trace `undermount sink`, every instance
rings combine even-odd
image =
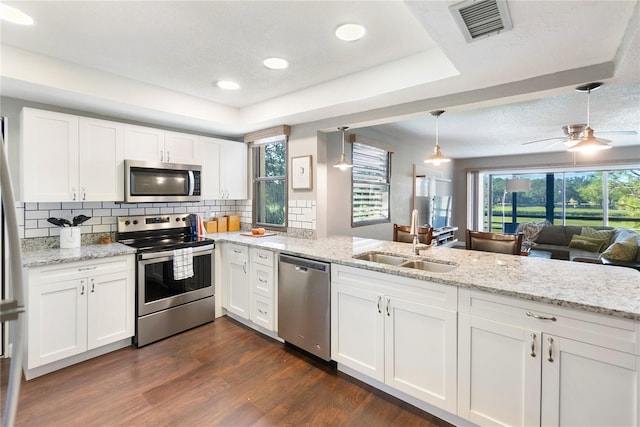
[[[374,252],[361,255],[354,256],[355,259],[374,262],[391,265],[397,266],[403,264],[409,260],[406,258]]]
[[[438,262],[423,260],[411,260],[407,258],[381,253],[373,252],[354,256],[355,259],[379,263],[389,265],[433,272],[448,272],[457,268],[457,265],[449,264]]]
[[[454,270],[457,266],[457,265],[434,262],[422,260],[412,260],[400,265],[402,267],[417,269],[426,271],[435,272],[448,272]]]

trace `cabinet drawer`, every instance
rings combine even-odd
[[[466,289],[460,289],[459,296],[459,310],[460,314],[466,314],[535,331],[539,331],[560,336],[633,354],[640,354],[640,322],[602,314],[594,313],[511,297]]]
[[[242,263],[248,261],[249,253],[249,248],[246,246],[225,243],[224,252],[227,258],[227,262],[231,262]]]
[[[268,330],[273,331],[274,329],[274,319],[273,300],[254,293],[251,296],[252,301],[251,306],[251,320],[256,324]]]
[[[133,264],[133,255],[128,255],[109,258],[97,259],[93,259],[89,261],[84,261],[58,264],[27,268],[30,286],[76,279],[84,277],[126,271],[134,268]]]
[[[274,292],[274,268],[258,264],[251,264],[251,275],[252,291],[268,298],[273,298]]]
[[[274,263],[274,254],[272,251],[254,248],[252,248],[251,253],[251,262],[267,266],[273,267]]]

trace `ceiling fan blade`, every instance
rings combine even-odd
[[[566,139],[564,138],[557,138],[557,140],[548,144],[545,145],[545,148],[549,148],[561,143],[565,143],[566,145]]]
[[[626,131],[598,131],[593,133],[597,135],[600,134],[606,134],[625,135],[637,135],[638,133],[637,131],[630,130]]]
[[[556,140],[561,141],[565,139],[564,137],[557,137],[553,138],[549,138],[531,141],[520,144],[523,145],[527,145],[541,142],[550,141]]]

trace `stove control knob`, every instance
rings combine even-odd
[[[127,226],[130,225],[130,221],[128,220],[126,220],[124,224]]]
[[[188,219],[186,217],[182,217],[182,221],[186,221]]]
[[[176,217],[175,221],[178,222],[181,220],[180,217]]]
[[[138,220],[134,220],[133,223],[135,225],[139,224],[138,223]]]

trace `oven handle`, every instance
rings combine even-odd
[[[165,257],[169,257],[173,256],[173,251],[164,251],[160,252],[150,252],[139,254],[139,258],[140,260],[160,258]],[[193,248],[193,255],[207,255],[203,252],[209,252],[209,254],[212,254],[215,247],[215,243],[210,245],[201,246]]]

